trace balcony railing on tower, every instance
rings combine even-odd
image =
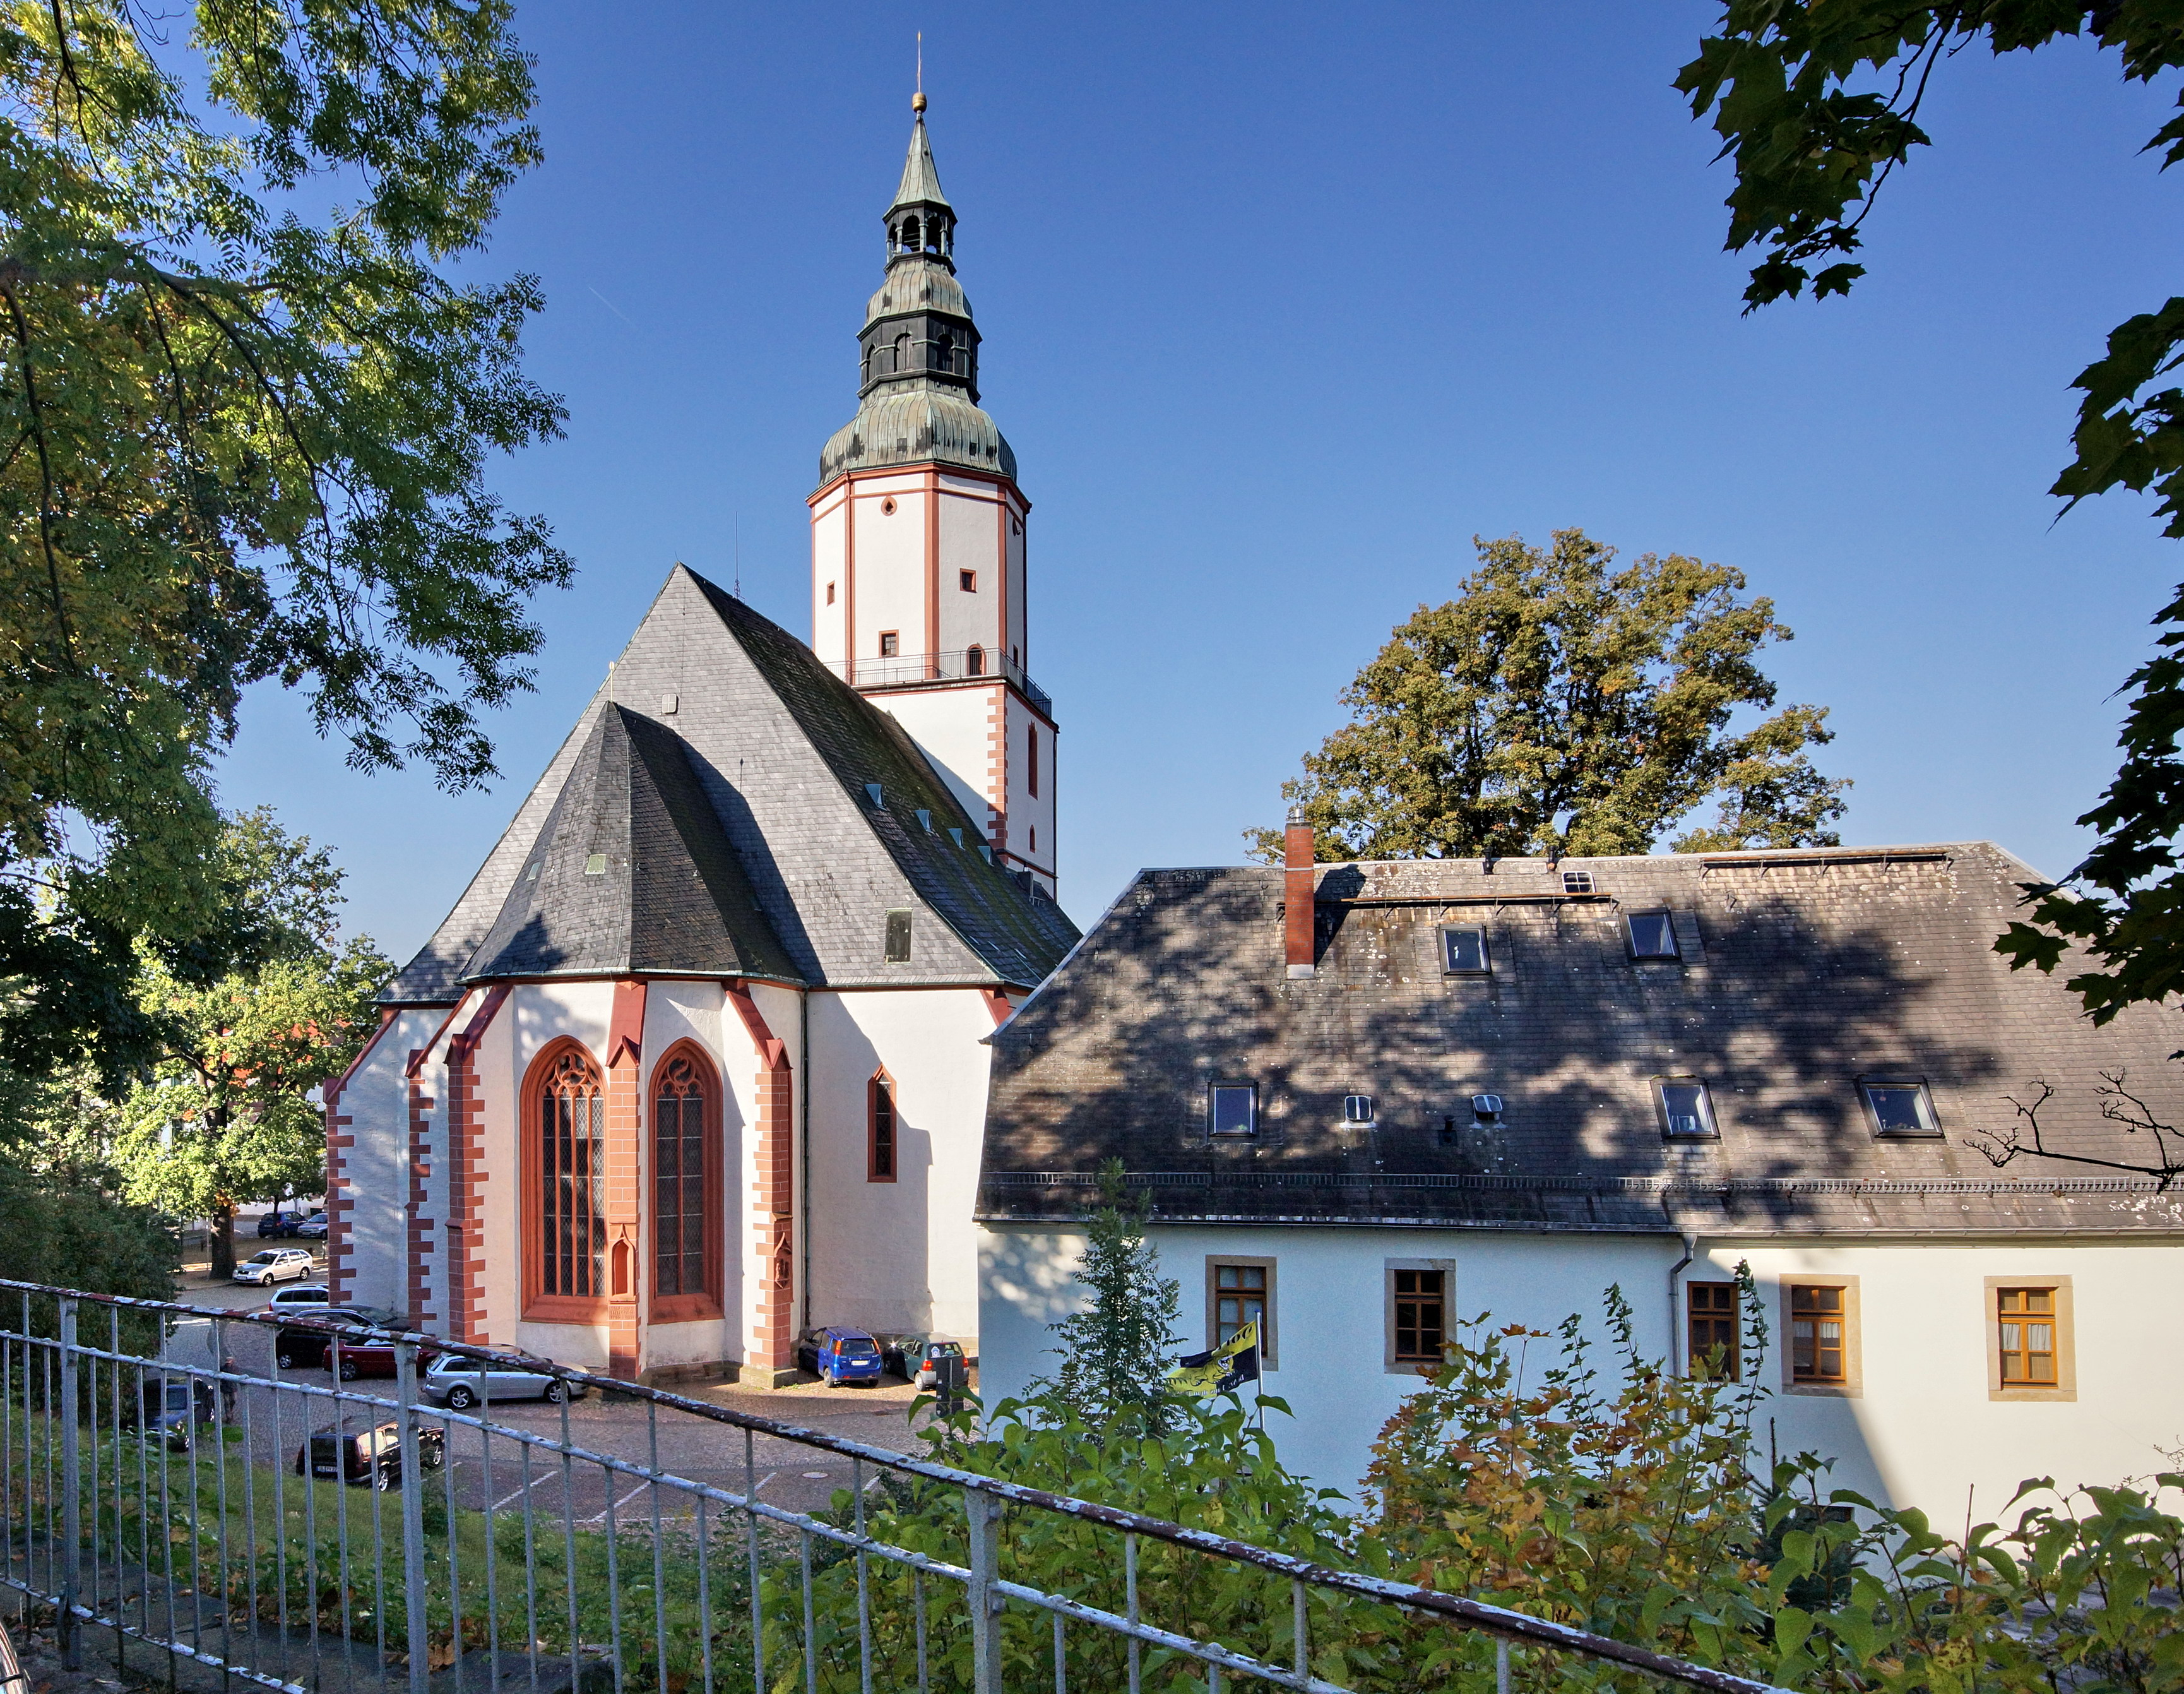
[[[957,651],[910,655],[890,655],[825,661],[835,673],[861,689],[911,688],[934,683],[986,680],[1006,682],[1016,687],[1041,713],[1051,713],[1051,698],[1029,677],[1023,667],[1000,649],[974,646]]]

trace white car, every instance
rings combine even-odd
[[[237,1283],[265,1284],[308,1279],[314,1273],[315,1265],[311,1254],[300,1249],[268,1249],[263,1250],[235,1268],[232,1280]]]
[[[444,1353],[434,1359],[419,1383],[425,1398],[460,1412],[487,1401],[496,1404],[521,1399],[542,1399],[554,1403],[585,1396],[587,1386],[551,1375],[552,1366],[545,1360],[511,1348],[493,1350],[497,1357],[490,1362]]]
[[[315,1313],[324,1311],[329,1302],[330,1289],[325,1284],[299,1284],[277,1290],[268,1302],[266,1309],[277,1314]]]

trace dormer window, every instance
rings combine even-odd
[[[1859,1084],[1871,1127],[1876,1134],[1889,1137],[1930,1137],[1941,1134],[1927,1087],[1921,1080],[1867,1078]]]
[[[1625,917],[1631,957],[1639,961],[1677,961],[1680,956],[1671,915],[1667,910],[1629,912]]]
[[[1451,975],[1483,975],[1490,973],[1484,928],[1469,926],[1444,926],[1440,931],[1444,974]]]
[[[1470,1101],[1474,1127],[1490,1127],[1498,1124],[1501,1121],[1504,1108],[1503,1098],[1496,1094],[1484,1093],[1473,1095]]]
[[[1256,1085],[1249,1084],[1215,1084],[1210,1089],[1209,1134],[1217,1139],[1245,1139],[1256,1135]]]
[[[1664,1135],[1672,1140],[1718,1139],[1719,1133],[1712,1115],[1709,1093],[1705,1081],[1690,1078],[1657,1078],[1656,1088]]]

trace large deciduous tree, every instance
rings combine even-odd
[[[341,872],[305,838],[289,838],[263,810],[232,822],[220,847],[239,895],[228,906],[255,924],[251,964],[203,983],[185,981],[148,950],[142,960],[137,994],[163,1037],[163,1051],[148,1075],[121,1100],[113,1153],[126,1196],[179,1217],[211,1219],[213,1273],[222,1277],[233,1268],[233,1217],[239,1204],[324,1189],[324,1132],[309,1091],[343,1071],[377,1021],[372,998],[392,966],[367,938],[337,939]]]
[[[488,281],[472,265],[509,185],[538,158],[531,68],[510,35],[508,0],[316,0],[309,7],[206,0],[164,17],[118,0],[0,0],[0,1037],[12,1054],[59,1064],[98,1044],[122,1062],[143,1056],[150,1026],[125,1006],[142,939],[185,981],[217,967],[192,949],[223,923],[208,759],[233,736],[241,691],[266,678],[307,691],[316,724],[363,770],[421,758],[451,787],[478,783],[493,769],[478,714],[530,684],[528,596],[571,571],[541,521],[506,512],[486,485],[491,456],[559,433],[562,407],[523,376],[519,335],[542,300],[534,278]]]
[[[2103,0],[2095,4],[2014,0],[1933,5],[1863,0],[1729,0],[1719,28],[1676,78],[1697,117],[1710,115],[1735,169],[1727,246],[1761,250],[1745,295],[1747,310],[1786,297],[1846,293],[1865,270],[1854,258],[1877,191],[1930,138],[1918,120],[1931,80],[1954,55],[1979,46],[2001,55],[2081,36],[2114,53],[2126,79],[2145,81],[2184,66],[2184,20],[2174,0]],[[1996,945],[2018,967],[2053,971],[2075,942],[2093,962],[2068,980],[2097,1023],[2134,1002],[2165,1000],[2184,987],[2184,873],[2176,847],[2184,827],[2184,763],[2176,744],[2184,724],[2184,587],[2154,616],[2156,655],[2124,681],[2131,699],[2119,743],[2124,756],[2114,783],[2078,822],[2099,833],[2096,847],[2062,883],[2028,887],[2028,921],[2011,924]],[[2081,372],[2074,456],[2049,491],[2068,504],[2118,488],[2153,493],[2168,537],[2184,538],[2184,392],[2175,377],[2184,359],[2184,296],[2118,325],[2103,354]],[[2145,144],[2165,167],[2184,159],[2184,114],[2170,120]]]
[[[1321,859],[1646,853],[1671,824],[1712,799],[1717,815],[1676,839],[1680,851],[1832,844],[1847,781],[1821,777],[1806,751],[1831,738],[1823,709],[1793,705],[1736,733],[1731,722],[1741,709],[1772,710],[1778,691],[1754,660],[1763,645],[1791,638],[1766,598],[1746,600],[1740,571],[1683,555],[1647,556],[1614,570],[1614,549],[1568,529],[1541,549],[1515,538],[1478,543],[1479,566],[1451,602],[1418,608],[1342,694],[1355,718],[1305,759],[1305,776],[1283,786],[1315,827]],[[1246,832],[1263,857],[1279,855],[1278,832]]]

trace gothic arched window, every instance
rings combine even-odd
[[[694,1296],[716,1301],[720,1293],[716,1269],[721,1176],[718,1148],[717,1087],[710,1067],[694,1048],[685,1045],[671,1051],[655,1073],[651,1092],[653,1301],[656,1318],[663,1303]]]
[[[529,1098],[526,1154],[527,1200],[532,1218],[526,1281],[529,1294],[545,1301],[588,1303],[604,1297],[606,1291],[606,1159],[603,1082],[599,1067],[582,1047],[570,1042],[548,1052],[535,1068]]]
[[[895,1182],[899,1160],[899,1127],[894,1081],[883,1067],[868,1080],[868,1182]]]
[[[985,671],[985,655],[983,647],[974,644],[967,649],[965,655],[965,674],[969,677],[977,677],[983,675]]]

